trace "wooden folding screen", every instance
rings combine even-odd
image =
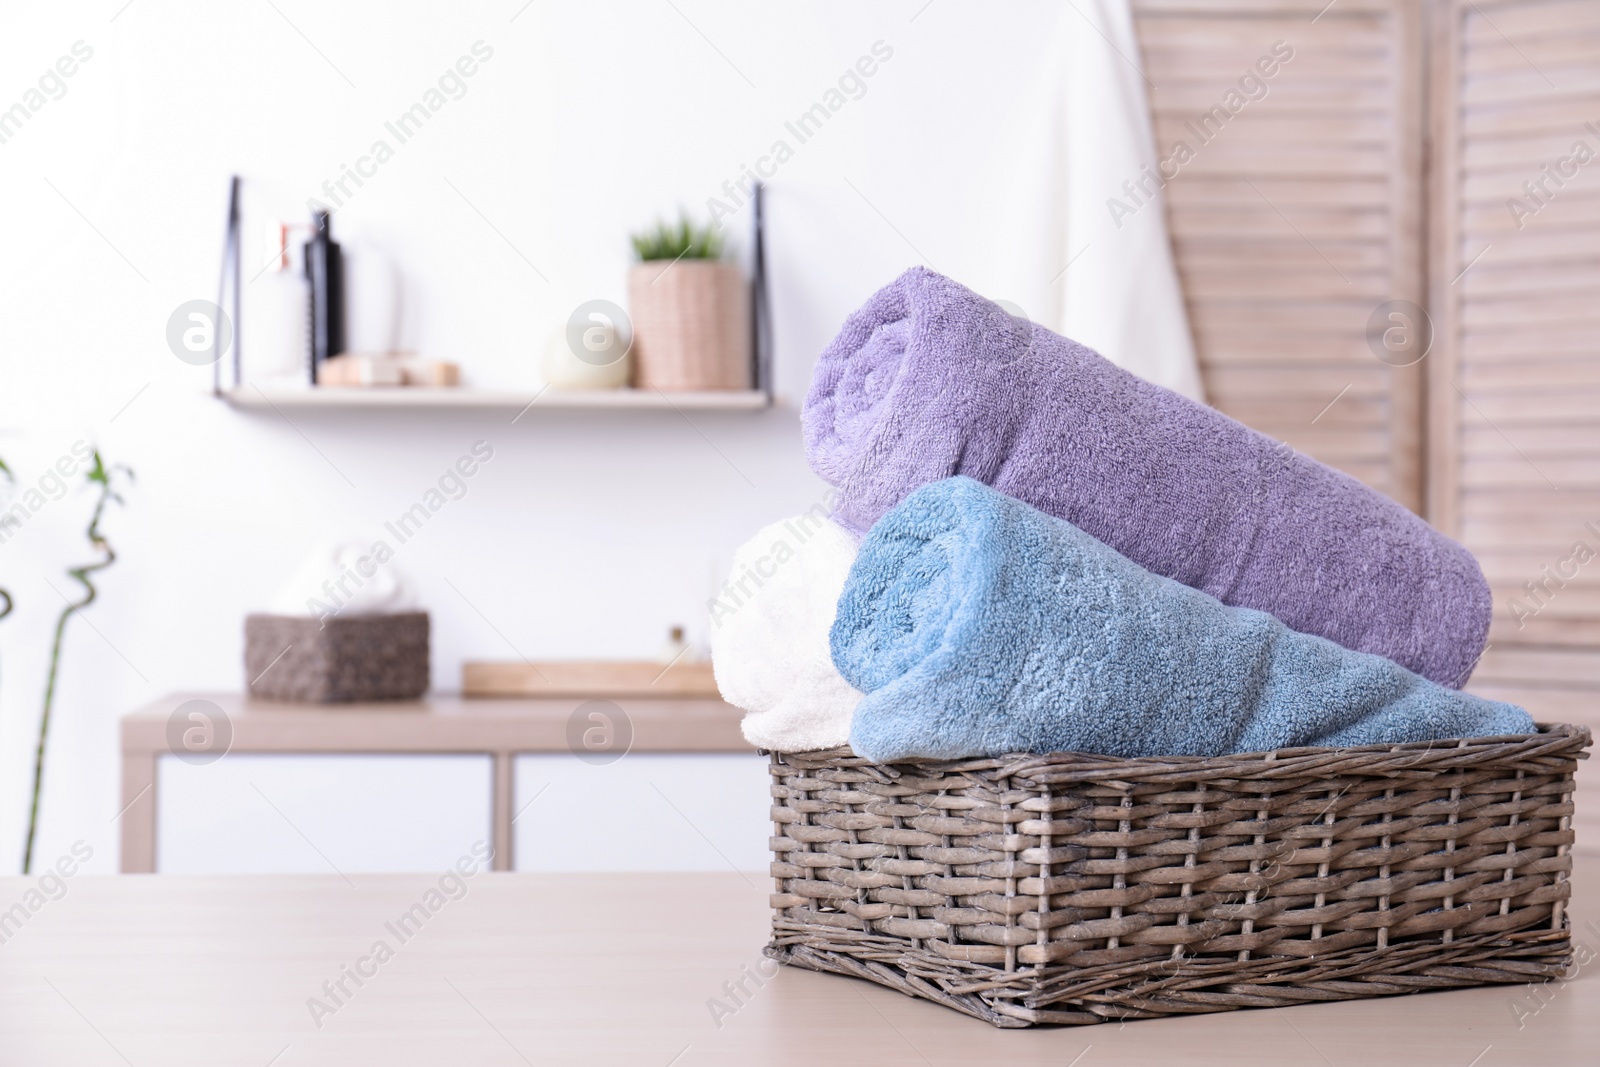
[[[1589,723],[1600,731],[1600,261],[1600,1],[1573,0],[1133,0],[1161,158],[1167,159],[1169,221],[1210,401],[1219,408],[1415,507],[1478,554],[1494,590],[1495,616],[1489,647],[1468,689],[1524,704],[1539,718]],[[1600,810],[1580,809],[1581,839],[1600,847]],[[1428,318],[1417,318],[1391,300],[1421,304]],[[1193,157],[1175,166],[1177,142],[1187,142]],[[1239,81],[1254,70],[1265,89]],[[1256,66],[1289,48],[1293,58]]]
[[[1590,0],[1442,0],[1434,10],[1432,120],[1436,166],[1431,183],[1430,302],[1439,336],[1429,362],[1427,495],[1431,519],[1477,553],[1495,592],[1495,618],[1489,646],[1469,688],[1521,703],[1539,718],[1586,722],[1600,732],[1600,70],[1600,4]],[[1600,794],[1584,791],[1578,819],[1592,843],[1600,834]],[[1600,769],[1579,774],[1600,784]]]
[[[1210,403],[1420,510],[1422,368],[1389,349],[1380,361],[1369,342],[1369,323],[1379,306],[1393,300],[1422,301],[1422,26],[1418,4],[1388,0],[1299,0],[1135,0],[1135,14],[1164,174],[1172,238]]]

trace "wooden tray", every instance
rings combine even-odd
[[[678,662],[668,666],[656,661],[588,661],[504,662],[468,661],[463,664],[462,695],[469,697],[719,697],[710,662]]]

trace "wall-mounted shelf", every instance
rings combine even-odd
[[[435,409],[442,410],[554,408],[703,411],[757,411],[772,406],[772,397],[764,391],[707,391],[666,393],[640,389],[584,390],[543,389],[526,391],[415,387],[290,387],[262,388],[248,385],[221,392],[231,406],[242,410],[383,409]]]
[[[238,410],[303,412],[318,409],[436,409],[440,410],[509,409],[519,413],[532,407],[599,410],[716,411],[760,411],[773,406],[771,317],[767,291],[764,232],[765,185],[757,181],[752,189],[751,306],[751,389],[663,393],[650,389],[566,390],[547,388],[528,390],[493,390],[412,386],[366,387],[287,385],[260,386],[245,384],[239,343],[231,345],[231,387],[224,388],[224,350],[214,348],[212,394]],[[227,302],[230,278],[233,333],[237,338],[240,325],[239,176],[232,177],[228,225],[217,305]]]

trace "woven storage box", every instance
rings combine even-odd
[[[1064,754],[876,765],[845,750],[772,756],[775,877],[772,959],[868,979],[1008,1028],[1043,1023],[1075,1024],[1357,998],[1492,983],[1519,983],[1558,977],[1572,958],[1568,921],[1573,771],[1590,740],[1587,728],[1544,724],[1537,735],[1341,749],[1307,748],[1216,758],[1117,758]]]
[[[245,667],[249,693],[254,698],[301,702],[347,702],[415,699],[427,690],[430,673],[429,616],[424,611],[386,614],[338,615],[320,621],[314,617],[253,614],[246,616]]]

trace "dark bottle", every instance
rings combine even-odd
[[[311,380],[315,385],[319,363],[345,352],[345,319],[344,282],[341,248],[331,238],[329,212],[319,211],[313,215],[313,236],[304,246],[304,265],[309,288],[308,346]]]

